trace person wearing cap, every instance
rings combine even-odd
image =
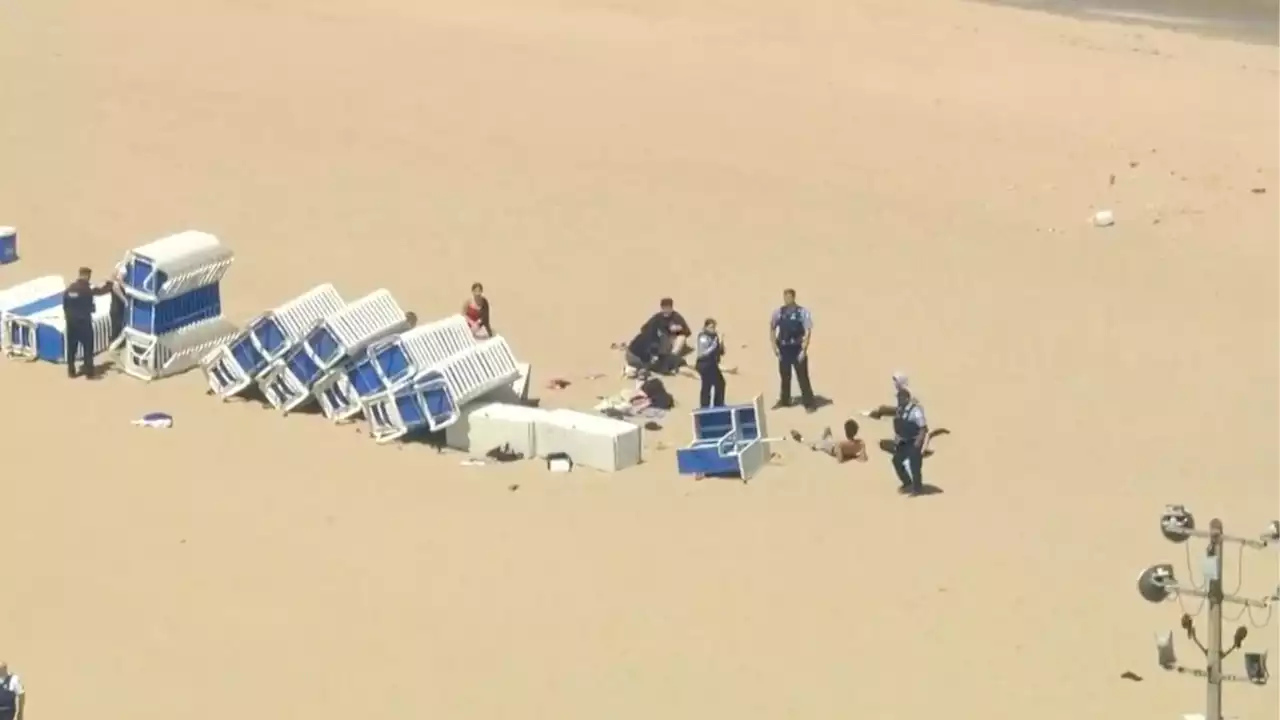
[[[797,304],[795,289],[786,289],[783,293],[784,304],[772,312],[770,326],[770,340],[779,363],[780,385],[779,399],[773,408],[789,407],[792,403],[791,396],[791,382],[793,371],[799,384],[803,405],[810,414],[817,410],[809,376],[808,357],[809,346],[813,331],[812,315],[808,309]]]
[[[91,285],[91,268],[81,267],[78,272],[77,279],[70,283],[64,292],[62,301],[66,327],[66,358],[69,378],[77,378],[76,363],[77,355],[83,351],[82,374],[88,378],[95,377],[92,317],[95,307],[95,296],[106,294],[113,290],[109,282],[96,287]]]
[[[901,491],[914,496],[921,494],[923,487],[923,465],[924,449],[929,433],[924,409],[910,389],[907,375],[898,371],[892,376],[897,402],[894,406],[881,406],[867,413],[869,417],[878,419],[890,415],[894,417],[894,449],[892,457],[893,467],[901,485]]]
[[[725,353],[723,336],[717,333],[717,321],[713,318],[707,318],[696,340],[696,352],[695,367],[701,379],[700,408],[715,407],[723,407],[725,403],[725,377],[719,364]]]
[[[22,720],[24,712],[25,693],[20,679],[17,675],[10,672],[5,661],[0,660],[0,720]]]

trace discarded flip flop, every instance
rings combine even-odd
[[[131,421],[131,424],[135,426],[153,428],[171,428],[173,425],[173,417],[165,413],[157,412],[152,412],[144,415],[140,418]]]

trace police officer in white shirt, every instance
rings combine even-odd
[[[893,466],[901,485],[901,491],[914,496],[921,494],[924,486],[922,469],[925,444],[929,434],[924,408],[909,389],[906,374],[894,373],[893,378],[896,394],[896,406],[882,406],[866,414],[877,419],[891,414],[894,418],[894,450],[892,458]]]
[[[725,390],[726,384],[720,362],[725,353],[723,338],[717,331],[716,319],[707,318],[696,340],[696,355],[695,366],[701,379],[700,408],[725,406]]]
[[[0,661],[0,720],[23,720],[24,691],[20,679],[16,674],[11,674],[8,669],[7,663]]]
[[[804,407],[811,413],[816,412],[817,407],[809,376],[808,351],[813,332],[813,320],[811,312],[806,308],[797,304],[795,290],[789,288],[783,291],[783,305],[772,312],[770,324],[770,339],[779,364],[780,388],[779,398],[774,409],[791,406],[791,383],[793,372],[798,382]]]

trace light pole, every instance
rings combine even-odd
[[[1241,554],[1247,549],[1263,549],[1280,543],[1280,521],[1271,522],[1266,532],[1255,538],[1225,535],[1222,520],[1214,518],[1207,530],[1196,530],[1194,517],[1182,505],[1167,506],[1161,518],[1161,533],[1173,543],[1184,543],[1192,537],[1206,539],[1206,549],[1201,566],[1205,581],[1203,587],[1180,584],[1174,575],[1173,566],[1166,564],[1150,566],[1138,578],[1138,592],[1152,604],[1183,597],[1199,598],[1208,611],[1207,645],[1199,641],[1192,615],[1184,612],[1180,623],[1187,636],[1206,656],[1206,665],[1203,670],[1179,665],[1174,652],[1172,631],[1157,637],[1158,661],[1163,669],[1206,678],[1206,705],[1205,720],[1222,720],[1222,690],[1224,682],[1247,682],[1262,686],[1267,683],[1266,653],[1245,653],[1246,676],[1222,674],[1222,660],[1240,648],[1247,636],[1247,627],[1237,627],[1230,649],[1223,650],[1223,605],[1230,604],[1243,607],[1241,613],[1252,613],[1253,609],[1270,609],[1272,604],[1280,600],[1280,587],[1269,597],[1254,599],[1223,591],[1223,556],[1227,546],[1236,544]],[[1188,548],[1187,555],[1189,570],[1191,565],[1191,554]]]

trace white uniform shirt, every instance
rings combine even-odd
[[[926,416],[923,407],[914,398],[910,401],[910,405],[906,408],[905,419],[923,429],[927,426]]]

